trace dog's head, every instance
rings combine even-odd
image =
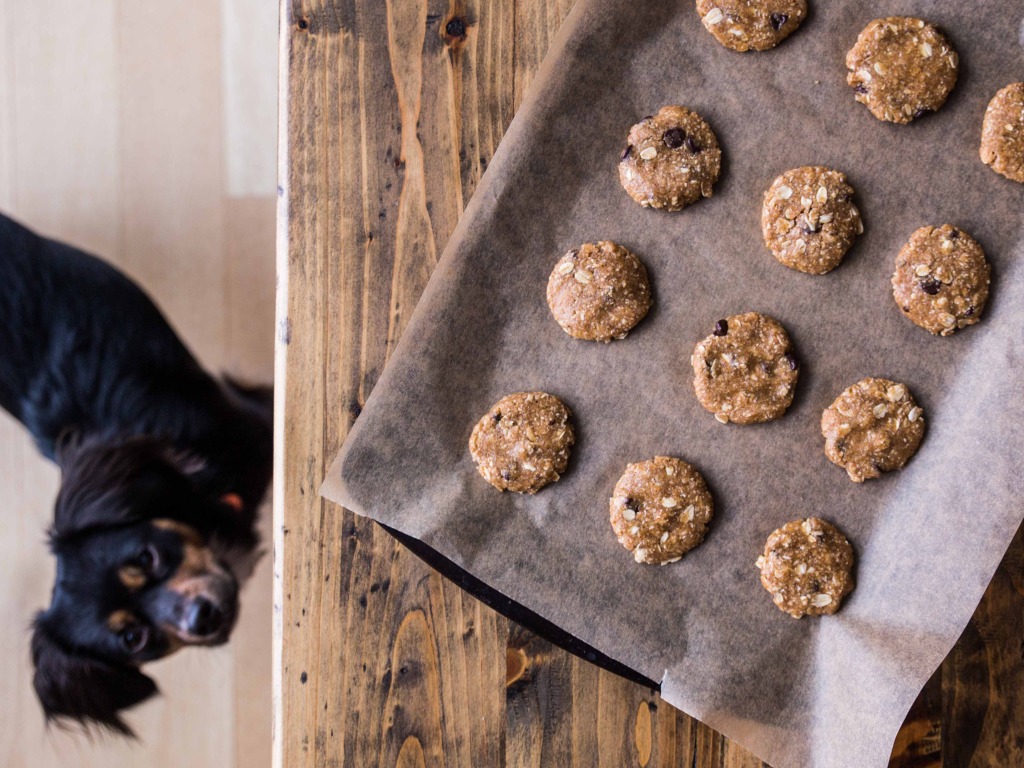
[[[137,438],[109,443],[64,445],[58,455],[63,477],[49,540],[58,565],[51,606],[36,616],[32,648],[35,670],[34,685],[48,720],[63,718],[132,735],[119,713],[157,693],[154,682],[138,670],[141,664],[163,657],[186,645],[219,645],[227,640],[237,615],[238,581],[221,559],[216,521],[225,517],[222,500],[205,498],[193,478],[203,468],[193,460],[175,453],[159,440]]]

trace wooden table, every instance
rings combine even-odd
[[[316,493],[332,458],[380,374],[433,268],[571,2],[564,0],[281,0],[281,151],[277,337],[278,441],[275,504],[275,760],[277,766],[611,766],[761,766],[748,752],[661,701],[658,695],[571,656],[493,612],[437,575],[375,525],[320,499]],[[969,627],[919,699],[895,745],[893,766],[1024,766],[1024,598],[1024,538],[1019,534]]]

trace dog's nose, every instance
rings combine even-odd
[[[187,620],[189,633],[197,637],[207,637],[218,633],[223,627],[225,620],[225,615],[223,611],[209,600],[200,597],[196,599],[188,609]]]

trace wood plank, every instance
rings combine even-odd
[[[223,216],[220,124],[207,119],[206,110],[220,114],[220,31],[205,2],[182,5],[172,13],[154,0],[102,0],[86,4],[65,0],[49,3],[44,24],[35,5],[1,0],[0,11],[0,208],[46,233],[94,251],[141,277],[208,364],[268,382],[271,374],[273,207],[266,199],[236,201]],[[0,541],[0,579],[19,588],[6,590],[0,605],[13,630],[0,635],[0,689],[5,704],[0,722],[0,764],[7,766],[76,766],[263,765],[269,764],[269,560],[244,591],[236,641],[224,649],[190,652],[151,668],[165,695],[129,715],[144,741],[133,745],[107,738],[91,740],[57,730],[46,731],[32,690],[26,627],[33,613],[48,602],[54,563],[46,553],[43,533],[50,520],[58,480],[56,469],[38,455],[21,426],[0,414],[0,475],[10,496],[3,515],[6,534]],[[234,247],[220,248],[224,231],[235,236]],[[273,137],[273,124],[252,129]],[[273,51],[254,54],[272,62]]]
[[[277,179],[276,146],[277,96],[278,92],[276,48],[278,33],[276,6],[263,0],[220,0],[221,28],[221,83],[225,185],[228,196],[234,198],[273,197]]]
[[[0,638],[0,692],[3,698],[3,715],[0,719],[0,764],[14,768],[31,765],[48,766],[56,764],[49,746],[42,742],[42,716],[32,690],[28,624],[35,613],[46,605],[54,576],[54,563],[45,553],[43,534],[49,521],[59,479],[56,468],[41,460],[25,430],[4,412],[0,412],[0,474],[4,479],[5,502],[2,517],[4,536],[0,538],[0,583],[10,586],[0,591],[0,614],[8,618]]]
[[[501,0],[476,0],[472,3],[452,2],[445,12],[439,14],[436,34],[443,42],[443,49],[450,60],[452,76],[452,91],[460,177],[462,185],[461,204],[467,203],[514,114],[514,53],[518,45],[528,44],[529,35],[516,39],[516,16],[520,3],[511,3]],[[459,32],[461,24],[465,31],[462,37],[451,34]]]
[[[323,344],[323,334],[315,317],[320,295],[318,266],[324,260],[316,220],[315,142],[322,67],[312,35],[307,39],[294,31],[310,29],[303,8],[283,0],[281,7],[280,117],[278,235],[277,266],[278,279],[275,369],[274,588],[275,669],[274,674],[274,767],[313,765],[308,729],[316,717],[316,704],[306,705],[305,687],[311,662],[319,656],[313,607],[319,600],[321,575],[318,525],[323,506],[314,493],[319,479],[312,474],[323,467],[323,370],[317,367],[316,357]],[[284,420],[285,410],[304,417]],[[303,249],[292,252],[288,244],[300,242]]]
[[[452,106],[453,74],[435,13],[426,3],[376,5],[359,3],[354,8],[320,4],[283,6],[283,24],[295,30],[287,56],[289,78],[318,113],[286,111],[293,138],[289,151],[287,227],[291,243],[301,236],[302,247],[287,254],[289,296],[318,296],[312,310],[289,299],[278,328],[289,340],[278,347],[288,369],[283,391],[287,408],[313,409],[327,426],[323,433],[289,422],[284,433],[285,448],[302,452],[301,468],[286,464],[277,497],[306,510],[278,527],[281,551],[278,613],[282,645],[280,711],[288,726],[280,732],[276,758],[282,765],[370,764],[445,759],[454,764],[499,764],[502,697],[500,657],[505,629],[493,614],[427,569],[373,525],[323,505],[314,495],[320,477],[384,365],[462,208],[461,190],[445,182],[459,171],[452,116],[431,111]],[[317,324],[325,319],[330,334],[349,343],[327,344]],[[310,199],[332,201],[322,212],[301,204]],[[289,588],[297,571],[305,581],[301,591]],[[429,129],[419,135],[423,110],[430,112]]]
[[[15,202],[14,197],[14,159],[15,155],[14,140],[15,131],[14,118],[14,103],[15,95],[14,66],[15,60],[12,16],[8,2],[0,1],[0,210],[14,211]]]
[[[536,768],[554,764],[572,754],[578,754],[590,746],[578,742],[591,736],[596,717],[584,718],[584,723],[578,723],[571,708],[573,692],[596,693],[596,685],[587,691],[583,681],[577,679],[575,666],[572,659],[554,646],[519,626],[510,623],[506,653],[505,707],[506,711],[506,765]],[[583,705],[590,708],[596,700],[595,695],[584,697]],[[580,676],[587,677],[590,671],[583,669]]]
[[[943,709],[942,750],[943,764],[949,768],[956,766],[995,767],[1024,765],[1024,624],[1024,526],[1017,533],[970,623],[942,667],[942,697]]]
[[[224,306],[226,333],[224,355],[219,363],[225,370],[246,381],[269,383],[273,378],[275,209],[276,198],[271,196],[224,199],[225,285]],[[241,593],[240,600],[242,611],[230,644],[233,666],[234,721],[229,727],[234,737],[234,764],[240,768],[269,766],[271,761],[271,714],[270,697],[272,681],[272,508],[267,500],[260,509],[259,527],[264,553]],[[259,142],[253,140],[249,151],[259,150]]]
[[[658,700],[658,711],[665,707],[666,712],[658,717],[656,733],[661,766],[695,766],[700,765],[695,758],[696,734],[699,722],[682,714],[670,706]]]
[[[939,768],[942,764],[942,668],[940,667],[931,677],[912,706],[895,740],[890,760],[890,768]]]
[[[276,197],[272,195],[224,199],[224,254],[225,272],[224,285],[226,324],[223,356],[219,364],[234,375],[248,381],[267,383],[271,382],[273,369],[274,305],[275,297],[274,262]]]
[[[531,2],[516,2],[516,26],[513,99],[514,110],[518,110],[523,102],[526,91],[538,70],[561,23],[574,5],[574,0],[535,0]]]
[[[119,7],[120,138],[124,208],[122,267],[156,297],[173,325],[204,364],[212,367],[225,356],[225,315],[219,305],[225,295],[224,205],[219,14],[204,0],[185,0],[175,3],[173,14],[157,3],[122,2]],[[211,712],[219,712],[214,722],[230,729],[234,722],[234,665],[226,648],[216,663],[200,654],[182,653],[160,662],[156,670],[166,695],[155,708],[154,720],[139,721],[144,733],[168,746],[189,741],[202,765],[233,765],[235,741],[210,726]],[[204,707],[188,709],[181,702],[204,701]]]
[[[177,289],[160,304],[201,361],[209,364],[223,355],[225,335],[223,315],[209,311],[209,295],[223,295],[225,273],[223,239],[223,174],[219,14],[212,13],[206,0],[186,0],[176,3],[173,15],[160,4],[125,2],[120,6],[120,143],[123,160],[123,190],[125,205],[122,267],[152,293],[169,284]]]
[[[8,153],[5,157],[6,197],[4,210],[56,237],[118,256],[120,224],[119,155],[117,144],[117,67],[115,3],[110,0],[85,8],[74,2],[57,2],[51,11],[63,22],[39,26],[36,12],[24,3],[4,2],[2,13],[6,67],[3,74],[6,107],[0,115]],[[54,577],[54,561],[46,552],[44,531],[50,525],[59,476],[55,467],[40,457],[25,430],[4,413],[0,417],[0,471],[8,496],[4,511],[5,534],[0,540],[0,582],[19,587],[2,590],[0,609],[9,620],[8,630],[0,635],[0,692],[5,703],[0,729],[0,762],[9,766],[84,766],[103,761],[112,765],[125,764],[127,748],[89,743],[60,734],[47,738],[41,711],[33,691],[28,626],[35,613],[48,604]]]
[[[9,97],[3,118],[11,132],[11,164],[12,204],[19,215],[52,236],[62,237],[79,246],[118,258],[120,254],[121,193],[120,180],[118,58],[116,0],[102,0],[88,5],[70,0],[55,0],[48,10],[59,23],[39,24],[38,7],[6,0],[9,68],[5,74]]]

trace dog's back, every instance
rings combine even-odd
[[[168,430],[169,419],[152,408],[176,409],[208,394],[216,385],[202,370],[147,296],[131,281],[105,262],[64,244],[43,238],[0,214],[0,351],[0,404],[28,427],[43,453],[52,458],[56,439],[67,429],[85,434],[143,433]],[[164,378],[168,385],[163,397],[152,397]]]
[[[54,459],[58,440],[67,433],[95,441],[143,434],[166,439],[177,448],[201,455],[210,466],[209,480],[241,492],[248,504],[258,502],[269,479],[271,430],[270,388],[248,388],[230,380],[219,381],[203,370],[146,294],[127,277],[103,261],[70,246],[41,237],[6,216],[0,215],[0,404],[28,428],[43,454]]]

